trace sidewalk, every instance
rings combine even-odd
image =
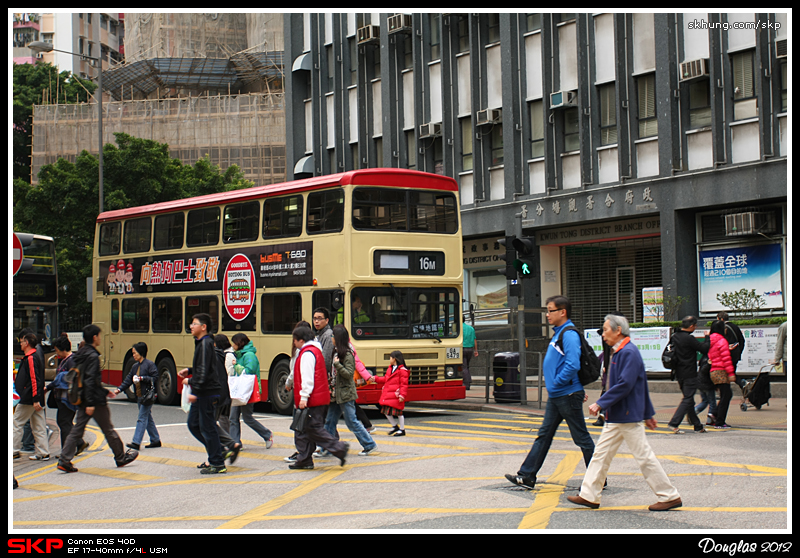
[[[493,394],[493,386],[489,385],[489,399],[486,403],[486,387],[484,382],[473,382],[472,388],[468,391],[465,399],[454,401],[408,402],[407,407],[443,408],[448,410],[491,411],[537,415],[544,416],[547,390],[542,388],[542,402],[540,406],[537,400],[539,388],[527,387],[527,405],[523,406],[518,403],[496,403]],[[733,395],[728,412],[727,423],[734,428],[787,430],[788,399],[784,397],[780,398],[773,397],[759,411],[749,404],[745,412],[740,407],[742,401],[741,390],[736,386],[732,386]],[[660,428],[664,428],[672,417],[681,399],[676,382],[664,381],[648,381],[651,400],[656,410],[656,418]],[[600,387],[596,389],[587,389],[588,399],[585,405],[586,416],[589,417],[588,406],[600,397]],[[771,392],[786,394],[785,384],[773,384]],[[705,410],[698,415],[704,424],[707,411]],[[684,418],[682,426],[691,428]],[[695,402],[700,402],[700,395],[695,395]]]

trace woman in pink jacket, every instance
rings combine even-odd
[[[405,436],[403,409],[408,389],[409,373],[405,365],[404,357],[400,351],[395,350],[390,355],[390,365],[383,377],[373,377],[378,384],[383,384],[382,392],[379,402],[382,412],[393,427],[389,432],[389,436]]]
[[[736,381],[735,371],[732,361],[729,346],[724,334],[725,325],[723,321],[717,320],[711,324],[710,331],[710,346],[708,356],[711,367],[712,376],[715,371],[724,371],[727,375],[729,381],[715,386],[719,389],[720,396],[720,400],[718,404],[715,425],[715,429],[726,429],[731,427],[726,422],[726,418],[730,402],[732,398],[732,394],[730,383]]]

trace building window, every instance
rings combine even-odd
[[[488,44],[496,43],[500,41],[500,29],[499,14],[488,14]]]
[[[461,120],[462,146],[462,171],[469,171],[473,170],[473,144],[472,123],[471,118],[465,118]]]
[[[599,89],[600,98],[601,138],[601,145],[609,145],[617,143],[616,110],[615,88],[614,84],[603,85]]]
[[[531,133],[531,158],[538,158],[544,156],[544,129],[543,100],[531,102],[530,105]]]
[[[500,123],[492,125],[491,136],[491,166],[503,165],[504,161],[503,134],[503,127]]]
[[[700,79],[689,84],[689,97],[690,129],[694,129],[711,126],[710,84],[708,79]]]
[[[470,45],[469,36],[469,16],[458,16],[458,53],[464,53],[469,52]]]
[[[359,59],[357,53],[357,45],[355,37],[348,40],[350,56],[350,81],[349,86],[357,85],[358,73],[358,69]],[[309,89],[310,87],[310,79],[309,82]],[[310,96],[310,92],[309,94],[308,99]]]
[[[416,169],[416,135],[414,130],[406,131],[407,153],[407,169]]]
[[[541,13],[533,13],[531,14],[527,14],[526,19],[526,31],[530,32],[542,29],[541,28]]]
[[[408,70],[413,69],[413,42],[410,35],[402,35],[403,46],[404,56],[404,62],[403,69]]]
[[[440,36],[440,14],[429,14],[430,33],[431,61],[438,60],[441,58],[441,54],[440,45],[441,41]]]
[[[758,116],[757,101],[755,97],[755,91],[753,61],[754,51],[749,51],[732,55],[732,61],[733,81],[734,89],[733,93],[734,103],[734,120],[739,120]]]
[[[780,64],[780,72],[781,80],[780,84],[781,96],[781,111],[785,113],[788,109],[788,103],[787,96],[788,86],[787,65],[785,61]]]
[[[580,151],[579,121],[579,108],[570,108],[564,111],[564,152]]]
[[[658,128],[658,124],[655,103],[655,75],[650,75],[637,78],[638,106],[639,138],[657,136]]]

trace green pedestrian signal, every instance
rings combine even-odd
[[[533,256],[534,248],[534,239],[529,236],[524,238],[516,238],[513,242],[513,246],[517,253],[517,259],[514,260],[514,267],[517,271],[520,278],[531,277],[534,273],[535,268]]]

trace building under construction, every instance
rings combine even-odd
[[[103,142],[114,143],[114,133],[119,132],[169,145],[171,156],[191,165],[204,156],[224,170],[234,164],[239,166],[246,178],[257,184],[282,182],[286,175],[284,90],[283,83],[283,14],[131,14],[125,16],[125,62],[103,72]],[[73,161],[84,150],[97,154],[99,128],[97,103],[76,105],[54,104],[34,106],[33,117],[32,182],[36,182],[40,168],[61,158]]]

